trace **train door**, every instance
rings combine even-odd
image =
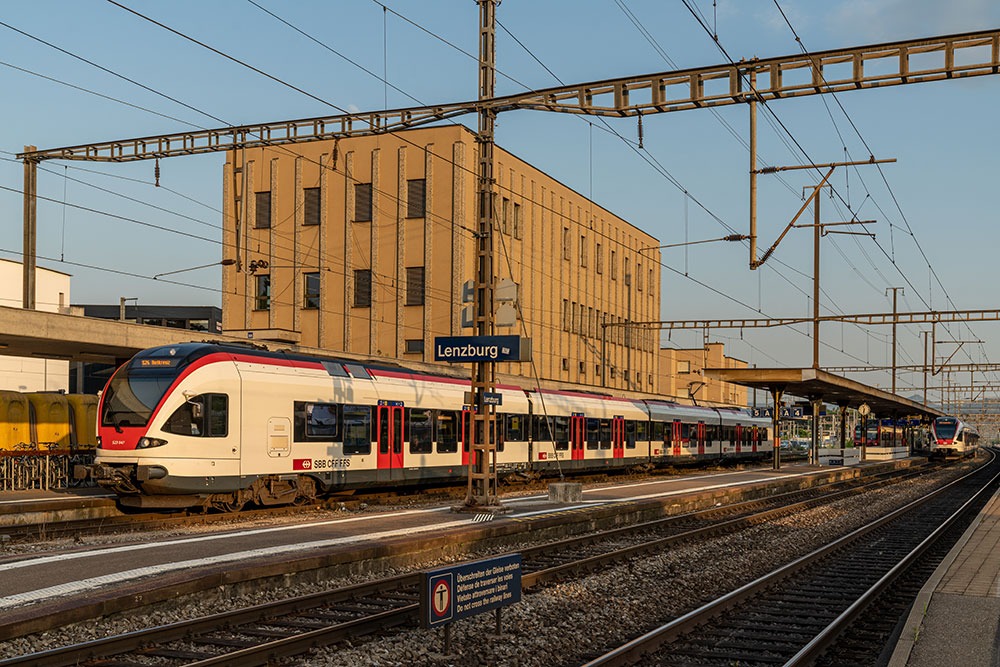
[[[755,426],[752,429],[752,452],[756,453],[758,450],[758,444],[760,440],[759,435],[759,427]]]
[[[735,427],[735,434],[734,438],[735,452],[740,454],[742,450],[742,426],[738,424]]]
[[[677,456],[681,456],[682,436],[682,427],[680,421],[674,421],[672,424],[672,455]]]
[[[378,405],[377,410],[377,444],[378,448],[377,463],[380,480],[390,480],[399,475],[394,475],[392,471],[400,471],[403,466],[403,415],[404,409],[401,403],[390,405]]]
[[[697,424],[697,429],[696,434],[698,445],[698,454],[703,456],[705,452],[706,427],[703,421]]]
[[[612,419],[612,438],[613,458],[624,458],[625,421],[623,417],[617,416]]]
[[[469,464],[469,453],[471,448],[472,438],[473,418],[472,420],[473,413],[471,410],[463,409],[461,415],[461,431],[462,453],[462,465],[465,466]]]
[[[571,417],[570,428],[570,436],[571,460],[584,460],[585,432],[585,418],[581,415],[575,415]]]

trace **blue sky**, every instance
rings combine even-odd
[[[997,307],[993,282],[998,230],[994,190],[998,172],[1000,76],[840,94],[839,99],[877,157],[899,160],[883,169],[891,191],[874,168],[837,173],[833,184],[865,218],[875,218],[877,241],[833,236],[823,241],[824,312],[883,312],[889,308],[885,287],[906,285],[900,309],[946,308],[945,296],[914,242],[915,236],[958,308]],[[246,0],[152,2],[121,0],[125,4],[343,108],[363,110],[470,99],[476,96],[475,61],[369,0],[349,2],[256,2],[404,90],[411,99],[277,21]],[[700,205],[686,196],[601,124],[559,114],[517,111],[499,117],[497,143],[595,200],[666,242],[713,237],[729,233],[699,205],[742,233],[748,228],[748,152],[721,121],[747,139],[748,110],[735,107],[645,117],[643,153],[659,162]],[[161,161],[161,189],[153,188],[153,164],[44,163],[38,193],[57,201],[39,203],[39,255],[149,276],[219,260],[222,154]],[[336,111],[152,25],[103,0],[6,2],[0,20],[232,124],[329,114]],[[169,132],[221,123],[0,26],[0,83],[4,91],[0,188],[21,189],[21,164],[7,161],[26,144],[50,147]],[[530,2],[507,0],[498,8],[498,20],[559,78],[568,83],[672,69],[628,20],[622,5],[636,16],[678,67],[720,64],[725,58],[680,1]],[[664,269],[662,314],[665,319],[755,316],[735,299],[774,316],[806,316],[811,292],[811,234],[796,230],[783,242],[774,259],[785,262],[752,274],[741,244],[712,244],[664,252],[664,263],[732,296],[732,300]],[[778,0],[807,49],[817,50],[999,27],[1000,5],[989,0],[833,0],[825,3]],[[794,54],[799,48],[772,0],[693,2],[717,30],[720,42],[734,59]],[[142,303],[219,304],[219,271],[211,268],[176,276],[206,289],[176,286],[41,259],[40,264],[73,273],[73,301],[113,303],[121,296],[137,296]],[[826,96],[775,102],[771,108],[811,157],[821,162],[867,157],[869,153],[833,99]],[[472,0],[388,3],[389,7],[467,52],[476,52],[477,7]],[[717,332],[731,354],[761,365],[809,365],[812,343],[798,332]],[[758,215],[762,247],[770,244],[799,206],[802,187],[814,182],[811,173],[793,172],[782,177],[761,176]],[[884,363],[888,357],[887,326],[866,331],[834,324],[824,328],[823,364]],[[502,29],[498,31],[498,94],[557,84],[554,78]],[[21,250],[21,195],[0,189],[0,250]],[[767,164],[796,164],[802,160],[761,116],[758,155]],[[954,338],[986,340],[983,346],[968,346],[972,360],[1000,361],[995,323],[950,329]],[[195,240],[58,204],[68,202],[207,237]],[[923,360],[917,327],[900,327],[901,363]],[[13,65],[161,113],[140,110],[19,71]],[[607,121],[620,135],[635,141],[637,125],[634,119]],[[699,346],[701,332],[674,334],[667,345]],[[65,175],[156,206],[163,211],[66,179]],[[824,221],[841,220],[832,200],[823,199]],[[887,376],[866,375],[865,380],[885,385]]]

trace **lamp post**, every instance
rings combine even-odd
[[[220,261],[188,268],[155,274],[153,277],[154,280],[166,275],[171,275],[210,267],[219,265],[224,266],[228,266],[236,264],[236,259],[224,259]]]

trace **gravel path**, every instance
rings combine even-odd
[[[603,648],[608,648],[721,595],[837,537],[920,496],[960,473],[956,469],[884,488],[708,541],[649,556],[589,577],[557,585],[523,597],[521,603],[503,610],[503,636],[494,636],[494,614],[485,614],[453,624],[451,655],[443,655],[443,631],[410,630],[393,632],[375,640],[317,650],[287,663],[312,666],[467,665],[573,665]],[[224,611],[316,592],[315,584],[301,584],[232,597],[206,594],[192,601],[77,624],[52,632],[0,642],[0,659]],[[329,589],[370,580],[377,575],[369,574],[329,580]],[[449,562],[437,559],[419,565],[422,570]],[[392,569],[378,573],[387,577],[405,571]]]

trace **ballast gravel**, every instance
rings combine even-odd
[[[399,665],[469,666],[506,665],[523,666],[576,665],[765,574],[866,523],[920,497],[971,467],[966,465],[869,492],[720,537],[632,560],[592,575],[523,595],[521,602],[502,611],[503,635],[496,636],[494,614],[488,613],[452,624],[451,653],[444,654],[444,630],[395,630],[375,639],[367,638],[319,649],[281,663],[314,667],[394,666]],[[318,591],[314,583],[258,590],[239,596],[201,594],[174,604],[71,625],[59,630],[0,642],[0,659],[8,658]],[[387,569],[374,573],[328,580],[330,589],[414,570]],[[428,560],[417,569],[425,569],[450,562],[446,560]],[[484,550],[475,557],[487,557],[494,552]],[[145,665],[163,664],[153,658]],[[525,541],[523,548],[538,543]]]

